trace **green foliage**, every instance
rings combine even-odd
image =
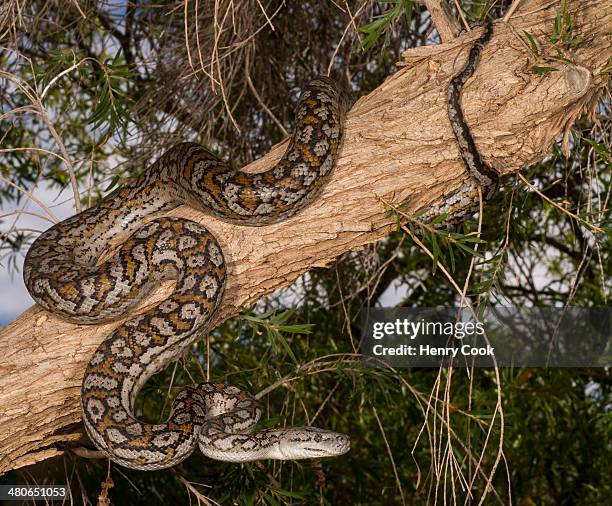
[[[559,69],[554,67],[546,66],[532,66],[530,70],[534,73],[536,74],[543,75],[558,71]]]
[[[485,241],[477,236],[475,232],[460,233],[456,231],[447,230],[447,222],[452,216],[448,213],[443,213],[427,224],[420,222],[408,223],[408,226],[412,233],[421,237],[425,246],[432,254],[432,275],[435,275],[439,260],[446,264],[450,264],[450,270],[454,272],[456,269],[456,262],[455,258],[457,253],[464,257],[469,258],[473,257],[484,258],[482,254],[475,249],[473,245],[486,243]],[[417,219],[420,214],[416,214]]]
[[[547,42],[552,46],[545,51],[542,50],[542,46],[534,35],[526,31],[522,31],[534,56],[545,62],[559,62],[565,65],[572,65],[575,63],[566,57],[566,52],[576,46],[580,45],[583,41],[583,37],[574,35],[574,27],[571,14],[567,9],[567,0],[561,0],[559,9],[550,33],[546,37]],[[559,70],[558,68],[544,65],[535,65],[530,68],[531,72],[540,75],[544,75]]]
[[[87,121],[94,129],[105,128],[102,137],[104,141],[119,129],[126,129],[130,116],[129,111],[132,101],[126,91],[125,83],[133,80],[134,76],[129,66],[123,63],[118,55],[113,59],[100,64],[97,78],[93,85],[98,94],[94,98],[95,107]]]
[[[564,45],[569,46],[577,45],[583,42],[583,38],[578,36],[573,36],[574,27],[571,14],[567,9],[568,0],[561,0],[560,8],[555,20],[550,40],[553,44],[559,42],[560,42]]]
[[[378,4],[392,4],[393,6],[381,14],[379,18],[359,28],[359,31],[366,35],[361,42],[361,47],[363,51],[370,51],[380,39],[381,35],[385,35],[385,42],[388,42],[389,36],[389,32],[393,26],[404,13],[406,25],[410,27],[413,10],[413,4],[412,0],[380,0]]]
[[[306,334],[311,332],[310,328],[314,325],[310,324],[302,324],[286,325],[287,320],[292,317],[294,311],[290,310],[273,316],[273,311],[267,312],[259,316],[253,316],[243,315],[242,318],[246,321],[256,325],[252,331],[259,336],[264,335],[267,339],[275,348],[277,353],[281,348],[285,350],[295,364],[299,366],[299,361],[295,356],[283,334]]]
[[[527,31],[523,31],[524,36],[526,37],[528,41],[532,51],[535,56],[539,56],[540,54],[540,46],[535,37],[528,32]]]
[[[557,370],[529,369],[481,370],[380,369],[368,367],[355,355],[361,334],[360,311],[384,303],[412,307],[453,306],[459,297],[441,267],[462,287],[469,274],[467,293],[478,310],[489,305],[609,306],[610,272],[610,101],[604,98],[598,106],[599,125],[583,120],[574,126],[568,159],[557,142],[546,159],[524,172],[525,181],[506,182],[498,197],[487,203],[479,236],[476,218],[452,233],[409,221],[404,208],[394,210],[399,228],[378,244],[344,255],[329,269],[317,269],[240,316],[216,328],[209,339],[193,346],[192,353],[148,381],[136,402],[137,415],[158,422],[167,418],[173,398],[183,385],[208,379],[231,383],[255,393],[270,389],[261,399],[264,411],[260,427],[311,424],[351,434],[353,448],[345,457],[309,462],[230,464],[208,460],[197,452],[175,469],[146,473],[109,466],[113,484],[108,493],[113,504],[271,504],[402,504],[396,472],[407,504],[478,503],[501,443],[504,452],[484,504],[554,504],[609,504],[612,496],[609,477],[612,385],[609,369]],[[343,2],[278,2],[264,5],[268,14],[280,7],[270,29],[258,3],[221,2],[219,11],[200,11],[199,26],[190,10],[186,22],[192,38],[198,34],[203,63],[195,41],[191,48],[192,67],[185,54],[183,5],[177,12],[175,2],[128,2],[123,9],[109,2],[77,2],[86,12],[85,20],[72,3],[36,0],[27,7],[34,15],[15,42],[23,57],[1,53],[2,66],[41,93],[49,86],[42,102],[71,156],[86,206],[139,171],[176,140],[209,140],[214,149],[243,163],[262,155],[284,135],[262,107],[262,101],[286,128],[291,127],[293,103],[286,97],[314,74],[323,73],[349,21]],[[399,1],[376,3],[351,21],[361,28],[358,34],[346,33],[333,68],[351,76],[355,92],[365,95],[393,72],[402,50],[427,43],[429,22],[421,5]],[[67,454],[13,474],[18,482],[69,483],[75,503],[95,504],[108,471],[108,463]],[[36,184],[65,189],[69,180],[65,164],[44,152],[17,150],[3,153],[0,175],[30,191]],[[536,61],[532,70],[545,74],[566,63],[581,40],[564,1],[547,36],[523,33]],[[57,145],[38,116],[17,113],[4,117],[0,135],[3,148],[37,147],[57,151]],[[2,266],[17,268],[34,232],[12,225],[12,216],[3,218]],[[499,1],[460,2],[469,20],[499,15]],[[3,80],[3,112],[29,107],[27,97]],[[24,194],[0,182],[0,198],[5,209],[23,204]],[[261,102],[250,91],[244,76],[249,74]],[[497,404],[499,394],[504,411],[503,432]],[[229,110],[242,131],[238,134],[228,117]],[[425,248],[415,244],[407,230],[419,238]],[[213,91],[204,70],[217,81]],[[205,60],[217,50],[218,62]],[[348,2],[353,16],[360,5]]]

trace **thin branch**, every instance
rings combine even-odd
[[[575,214],[561,206],[556,203],[544,194],[534,186],[520,173],[518,173],[518,177],[533,191],[543,199],[556,208],[570,217],[581,223],[582,223],[594,232],[603,234],[604,230],[589,222],[581,218]]]
[[[438,32],[442,42],[447,42],[456,38],[461,32],[461,28],[450,8],[446,0],[423,0],[422,2],[426,7],[430,14],[432,21]]]
[[[503,18],[503,21],[506,22],[511,18],[515,11],[518,7],[521,1],[522,0],[514,0],[510,7],[506,13]]]
[[[274,122],[283,133],[286,138],[290,135],[283,125],[267,106],[257,91],[255,87],[252,82],[249,70],[250,68],[250,57],[248,51],[245,63],[245,76],[247,84],[250,90],[255,98],[262,108]]]
[[[406,505],[403,489],[399,475],[397,469],[391,448],[390,448],[384,429],[377,412],[376,408],[373,405],[372,410],[376,420],[388,453],[392,468],[395,478],[397,487],[400,495],[401,501],[404,506]]]
[[[4,176],[0,175],[0,180],[13,187],[27,196],[34,202],[39,205],[39,207],[47,212],[47,213],[55,223],[60,221],[58,217],[41,201],[38,199],[30,192],[24,188],[16,184],[4,177]]]

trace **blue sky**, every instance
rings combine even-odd
[[[23,283],[21,268],[24,260],[25,251],[21,251],[18,261],[19,271],[9,270],[5,261],[0,266],[0,327],[12,321],[22,312],[34,304]],[[66,190],[58,195],[58,189],[47,189],[43,190],[34,190],[34,195],[49,207],[56,216],[61,220],[74,214],[73,200],[70,191]],[[0,230],[5,231],[15,223],[16,228],[25,228],[43,231],[51,226],[53,223],[40,217],[23,214],[18,216],[8,216],[2,219],[0,226]],[[47,215],[45,211],[30,201],[24,205],[20,204],[17,209],[35,213],[42,215]],[[15,207],[0,207],[0,214],[5,215],[15,211]]]

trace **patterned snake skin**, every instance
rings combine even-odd
[[[465,118],[461,104],[461,94],[464,86],[477,68],[482,50],[492,36],[493,30],[493,24],[489,21],[484,27],[483,32],[471,47],[464,67],[451,78],[447,91],[447,108],[449,120],[458,145],[460,155],[470,177],[467,182],[446,197],[441,205],[432,207],[419,215],[419,219],[426,223],[432,221],[442,215],[447,215],[443,221],[436,224],[436,228],[452,228],[479,210],[479,190],[482,190],[484,199],[489,200],[495,193],[499,187],[500,179],[498,173],[493,169],[485,164],[477,147]]]
[[[176,279],[176,288],[170,297],[152,309],[125,322],[98,347],[87,367],[82,386],[82,408],[85,427],[94,444],[114,461],[129,468],[152,470],[172,466],[188,457],[198,444],[202,452],[213,459],[240,462],[262,459],[292,459],[339,455],[349,451],[350,441],[347,435],[310,427],[267,430],[251,433],[261,414],[255,398],[234,386],[205,383],[185,388],[178,395],[166,424],[148,424],[136,419],[133,413],[134,400],[147,379],[183,353],[207,328],[223,294],[226,273],[222,252],[215,238],[202,225],[178,218],[159,218],[144,224],[144,220],[183,204],[210,212],[224,219],[258,227],[284,219],[308,204],[329,177],[339,151],[348,99],[342,89],[327,77],[312,80],[299,100],[295,130],[285,153],[278,164],[263,174],[250,175],[233,169],[198,144],[183,143],[166,152],[144,176],[119,188],[94,207],[60,223],[43,233],[29,249],[24,266],[24,281],[33,298],[46,309],[78,323],[95,323],[116,319],[138,303],[162,279]],[[482,47],[489,40],[492,28],[489,24],[471,49],[465,67],[451,79],[447,93],[449,119],[471,180],[441,206],[431,208],[421,220],[448,213],[450,223],[473,212],[479,186],[484,189],[485,198],[489,198],[497,186],[497,174],[483,163],[464,118],[460,102],[462,87],[476,69]],[[97,260],[109,241],[117,236],[127,238],[113,257],[97,267]]]
[[[287,218],[309,203],[329,178],[341,144],[344,119],[348,110],[348,95],[329,78],[317,78],[306,87],[297,106],[295,129],[283,158],[267,172],[253,175],[233,169],[198,144],[186,143],[171,148],[143,176],[117,189],[95,206],[57,224],[39,236],[28,251],[24,265],[24,282],[35,301],[46,309],[72,321],[91,324],[117,319],[136,304],[162,280],[176,279],[176,287],[170,297],[153,308],[125,322],[99,346],[87,366],[82,385],[82,414],[85,427],[94,445],[115,462],[130,468],[149,470],[171,467],[188,457],[198,444],[204,454],[215,459],[240,462],[262,459],[294,459],[340,455],[350,450],[349,436],[310,427],[266,430],[250,434],[261,413],[254,398],[233,386],[206,383],[187,388],[178,394],[166,424],[152,424],[139,421],[133,413],[135,397],[148,378],[176,359],[206,330],[223,294],[226,275],[223,253],[213,235],[196,222],[168,217],[148,220],[183,203],[243,225],[261,226]],[[97,261],[110,239],[127,238],[111,258],[97,266]]]

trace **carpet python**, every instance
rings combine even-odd
[[[208,327],[223,294],[226,275],[224,259],[219,243],[205,227],[188,220],[166,217],[145,221],[183,204],[212,213],[222,219],[246,225],[261,226],[288,218],[309,203],[328,179],[338,156],[349,100],[343,89],[330,79],[321,77],[310,82],[300,97],[296,111],[296,124],[284,156],[274,167],[261,174],[248,174],[234,169],[198,144],[184,143],[171,148],[141,177],[120,187],[94,206],[57,224],[39,236],[28,251],[24,265],[24,282],[35,301],[46,309],[76,323],[93,324],[116,319],[138,304],[161,280],[176,279],[176,287],[168,299],[123,323],[98,347],[87,366],[82,385],[81,403],[84,426],[95,446],[116,463],[133,469],[152,470],[173,466],[189,456],[197,445],[207,457],[224,461],[241,462],[264,459],[298,459],[340,455],[350,450],[350,439],[347,435],[312,427],[273,429],[252,432],[262,413],[256,400],[248,393],[232,385],[205,383],[187,387],[178,393],[166,424],[153,424],[139,421],[132,412],[136,396],[148,379],[182,354]],[[491,35],[490,24],[471,49],[465,67],[450,80],[447,98],[449,118],[463,159],[473,180],[442,207],[427,211],[433,217],[448,212],[452,220],[470,213],[478,196],[478,185],[484,188],[486,199],[497,189],[498,175],[483,163],[464,118],[460,103],[461,90],[478,65],[480,51]],[[110,240],[127,238],[111,258],[98,265],[98,259]]]
[[[475,213],[479,207],[479,187],[482,191],[483,198],[488,201],[498,189],[500,181],[499,174],[484,162],[477,148],[469,127],[466,122],[461,103],[461,93],[465,84],[473,74],[479,63],[481,51],[490,39],[493,32],[493,24],[489,22],[484,25],[483,32],[471,47],[464,67],[451,78],[447,91],[447,110],[450,123],[459,148],[460,155],[470,177],[459,189],[446,196],[441,205],[431,207],[419,215],[419,219],[426,223],[445,213],[446,218],[435,226],[451,228]]]
[[[116,463],[133,469],[152,470],[173,466],[188,457],[197,445],[206,456],[219,460],[241,462],[263,459],[297,459],[340,455],[350,450],[350,439],[345,434],[309,427],[252,431],[262,412],[251,395],[231,385],[205,383],[185,388],[177,396],[166,424],[145,423],[134,416],[134,404],[137,394],[148,378],[182,355],[207,329],[224,292],[226,269],[223,254],[214,236],[200,224],[184,219],[157,216],[183,204],[244,225],[261,226],[288,218],[309,203],[329,178],[340,148],[349,99],[343,89],[329,78],[321,77],[311,81],[302,93],[297,106],[295,127],[282,159],[265,173],[249,174],[233,168],[196,143],[182,143],[170,149],[140,177],[119,187],[96,205],[51,227],[37,238],[26,255],[23,273],[27,288],[38,305],[76,323],[93,324],[116,319],[138,304],[151,289],[165,279],[176,279],[175,289],[165,301],[123,323],[98,347],[86,367],[81,390],[82,414],[85,428],[95,446]],[[98,259],[110,241],[118,237],[125,240],[111,258],[98,265]]]

